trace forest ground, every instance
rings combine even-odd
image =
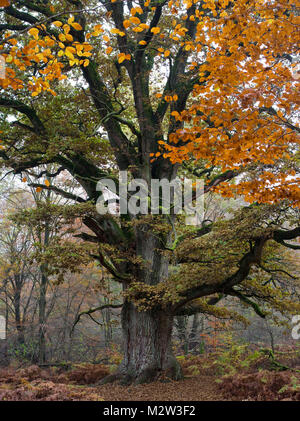
[[[237,355],[220,354],[180,357],[180,362],[183,368],[185,378],[179,382],[171,381],[165,376],[150,384],[125,386],[121,386],[117,384],[97,385],[100,380],[111,371],[112,367],[108,365],[83,363],[74,365],[67,370],[63,367],[51,367],[43,368],[33,365],[19,368],[12,366],[0,370],[0,401],[58,401],[65,400],[80,401],[85,400],[96,401],[249,401],[300,400],[300,362],[299,351],[290,351],[276,355],[275,363],[268,353],[254,351],[247,355]]]

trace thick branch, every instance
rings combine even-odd
[[[27,105],[19,101],[10,99],[8,98],[0,98],[0,106],[14,109],[20,112],[28,117],[32,124],[36,134],[40,135],[45,134],[45,128],[42,122],[38,116],[37,115],[35,110]]]
[[[31,184],[27,184],[31,187],[37,188],[41,188],[45,190],[53,191],[58,194],[68,199],[69,199],[82,203],[86,202],[84,199],[79,196],[73,194],[69,192],[67,192],[57,187],[52,185],[48,186],[44,184],[34,183],[29,183]]]
[[[248,305],[252,307],[256,314],[260,316],[261,318],[265,318],[266,317],[266,313],[261,310],[258,304],[248,298],[239,291],[238,291],[233,288],[226,292],[227,295],[235,296],[241,300],[243,302]]]
[[[115,304],[117,305],[111,304],[107,304],[98,307],[87,310],[80,313],[78,315],[73,325],[71,330],[70,335],[71,336],[73,332],[75,327],[80,320],[80,318],[84,315],[89,315],[97,311],[101,311],[108,308],[121,308],[122,306],[122,304]]]
[[[201,285],[197,287],[192,288],[183,293],[184,297],[180,303],[176,305],[175,311],[182,306],[193,300],[219,292],[220,293],[225,293],[225,294],[233,288],[233,286],[240,284],[249,275],[251,268],[253,264],[260,264],[263,248],[268,238],[262,237],[263,238],[256,239],[253,248],[246,254],[243,257],[238,264],[239,268],[235,273],[221,282]]]

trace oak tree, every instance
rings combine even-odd
[[[117,372],[111,379],[120,378],[124,383],[149,381],[164,369],[174,378],[181,378],[180,368],[172,353],[171,338],[174,316],[209,310],[226,295],[236,296],[262,314],[256,301],[262,300],[279,308],[278,288],[267,282],[261,272],[284,270],[280,267],[273,267],[268,259],[276,245],[299,248],[292,240],[299,236],[299,129],[296,116],[298,103],[297,88],[299,81],[295,60],[298,49],[298,11],[294,0],[148,0],[144,1],[98,0],[68,0],[62,1],[14,0],[1,2],[0,51],[5,60],[5,77],[0,80],[2,120],[1,162],[23,178],[29,170],[39,180],[56,176],[38,169],[45,163],[56,164],[58,172],[67,171],[80,187],[81,195],[42,181],[32,184],[38,189],[49,189],[74,201],[73,213],[81,216],[90,233],[82,232],[82,239],[97,245],[97,259],[124,287],[122,318],[124,342],[124,358]],[[126,171],[150,184],[151,179],[174,179],[177,174],[201,177],[205,183],[204,192],[217,192],[225,197],[243,196],[247,203],[232,219],[194,228],[183,228],[182,219],[173,215],[99,215],[95,208],[98,181],[104,178],[116,179],[117,170]],[[296,304],[287,304],[297,310]]]

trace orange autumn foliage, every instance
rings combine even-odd
[[[51,22],[58,32],[49,34],[44,22],[29,29],[28,40],[20,40],[8,30],[0,46],[6,62],[6,77],[0,80],[0,86],[5,89],[29,90],[32,96],[37,96],[44,91],[56,95],[51,83],[65,79],[64,66],[90,66],[89,58],[93,55],[93,39],[100,37],[106,56],[129,69],[138,52],[148,49],[167,65],[181,49],[189,56],[189,71],[195,80],[191,94],[184,110],[179,110],[176,104],[178,96],[176,91],[155,94],[154,99],[167,102],[175,129],[161,140],[160,151],[151,152],[157,159],[161,154],[175,164],[192,159],[205,160],[207,167],[217,167],[224,171],[249,172],[248,178],[241,178],[237,184],[220,183],[214,190],[227,197],[237,194],[243,194],[247,201],[272,202],[288,198],[294,207],[300,204],[299,176],[297,176],[296,163],[299,158],[299,129],[296,115],[299,104],[299,77],[294,59],[298,50],[299,40],[299,18],[294,0],[240,0],[232,2],[228,0],[170,0],[164,10],[163,19],[155,20],[156,8],[146,1],[143,6],[131,8],[122,23],[116,27],[113,10],[106,13],[104,20],[90,26],[83,42],[75,41],[73,31],[83,31],[82,27],[72,15],[66,22],[59,19]],[[28,67],[41,62],[45,64],[36,75],[24,80],[22,74]],[[197,22],[195,36],[190,37],[189,26],[191,22]],[[1,1],[0,6],[6,6],[7,1]]]

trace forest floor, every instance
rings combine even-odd
[[[121,386],[117,384],[111,384],[96,386],[74,384],[75,382],[64,383],[61,377],[56,379],[51,376],[51,380],[45,379],[45,372],[41,374],[33,380],[29,380],[28,377],[19,377],[19,373],[11,373],[14,379],[8,378],[7,371],[6,374],[0,372],[0,401],[7,400],[72,400],[129,401],[195,401],[228,400],[223,395],[213,376],[199,375],[184,379],[181,381],[171,381],[167,382],[157,381],[148,384],[133,386]],[[28,370],[36,370],[36,366],[31,366]]]
[[[178,382],[174,381],[166,383],[158,381],[148,384],[127,387],[116,385],[117,384],[111,385],[100,386],[98,390],[104,400],[119,401],[117,400],[130,401],[134,400],[137,401],[209,401],[228,400],[223,395],[213,376],[198,375],[190,378],[186,378]]]
[[[152,383],[141,385],[121,386],[117,384],[96,385],[97,383],[111,371],[111,367],[106,365],[81,363],[73,365],[70,370],[60,367],[41,368],[34,365],[20,368],[12,367],[0,369],[0,401],[80,401],[84,400],[93,401],[227,401],[237,401],[300,400],[300,363],[299,352],[282,354],[275,362],[269,356],[261,353],[251,354],[244,359],[240,357],[227,359],[216,355],[179,357],[186,378],[177,382],[162,378]]]

